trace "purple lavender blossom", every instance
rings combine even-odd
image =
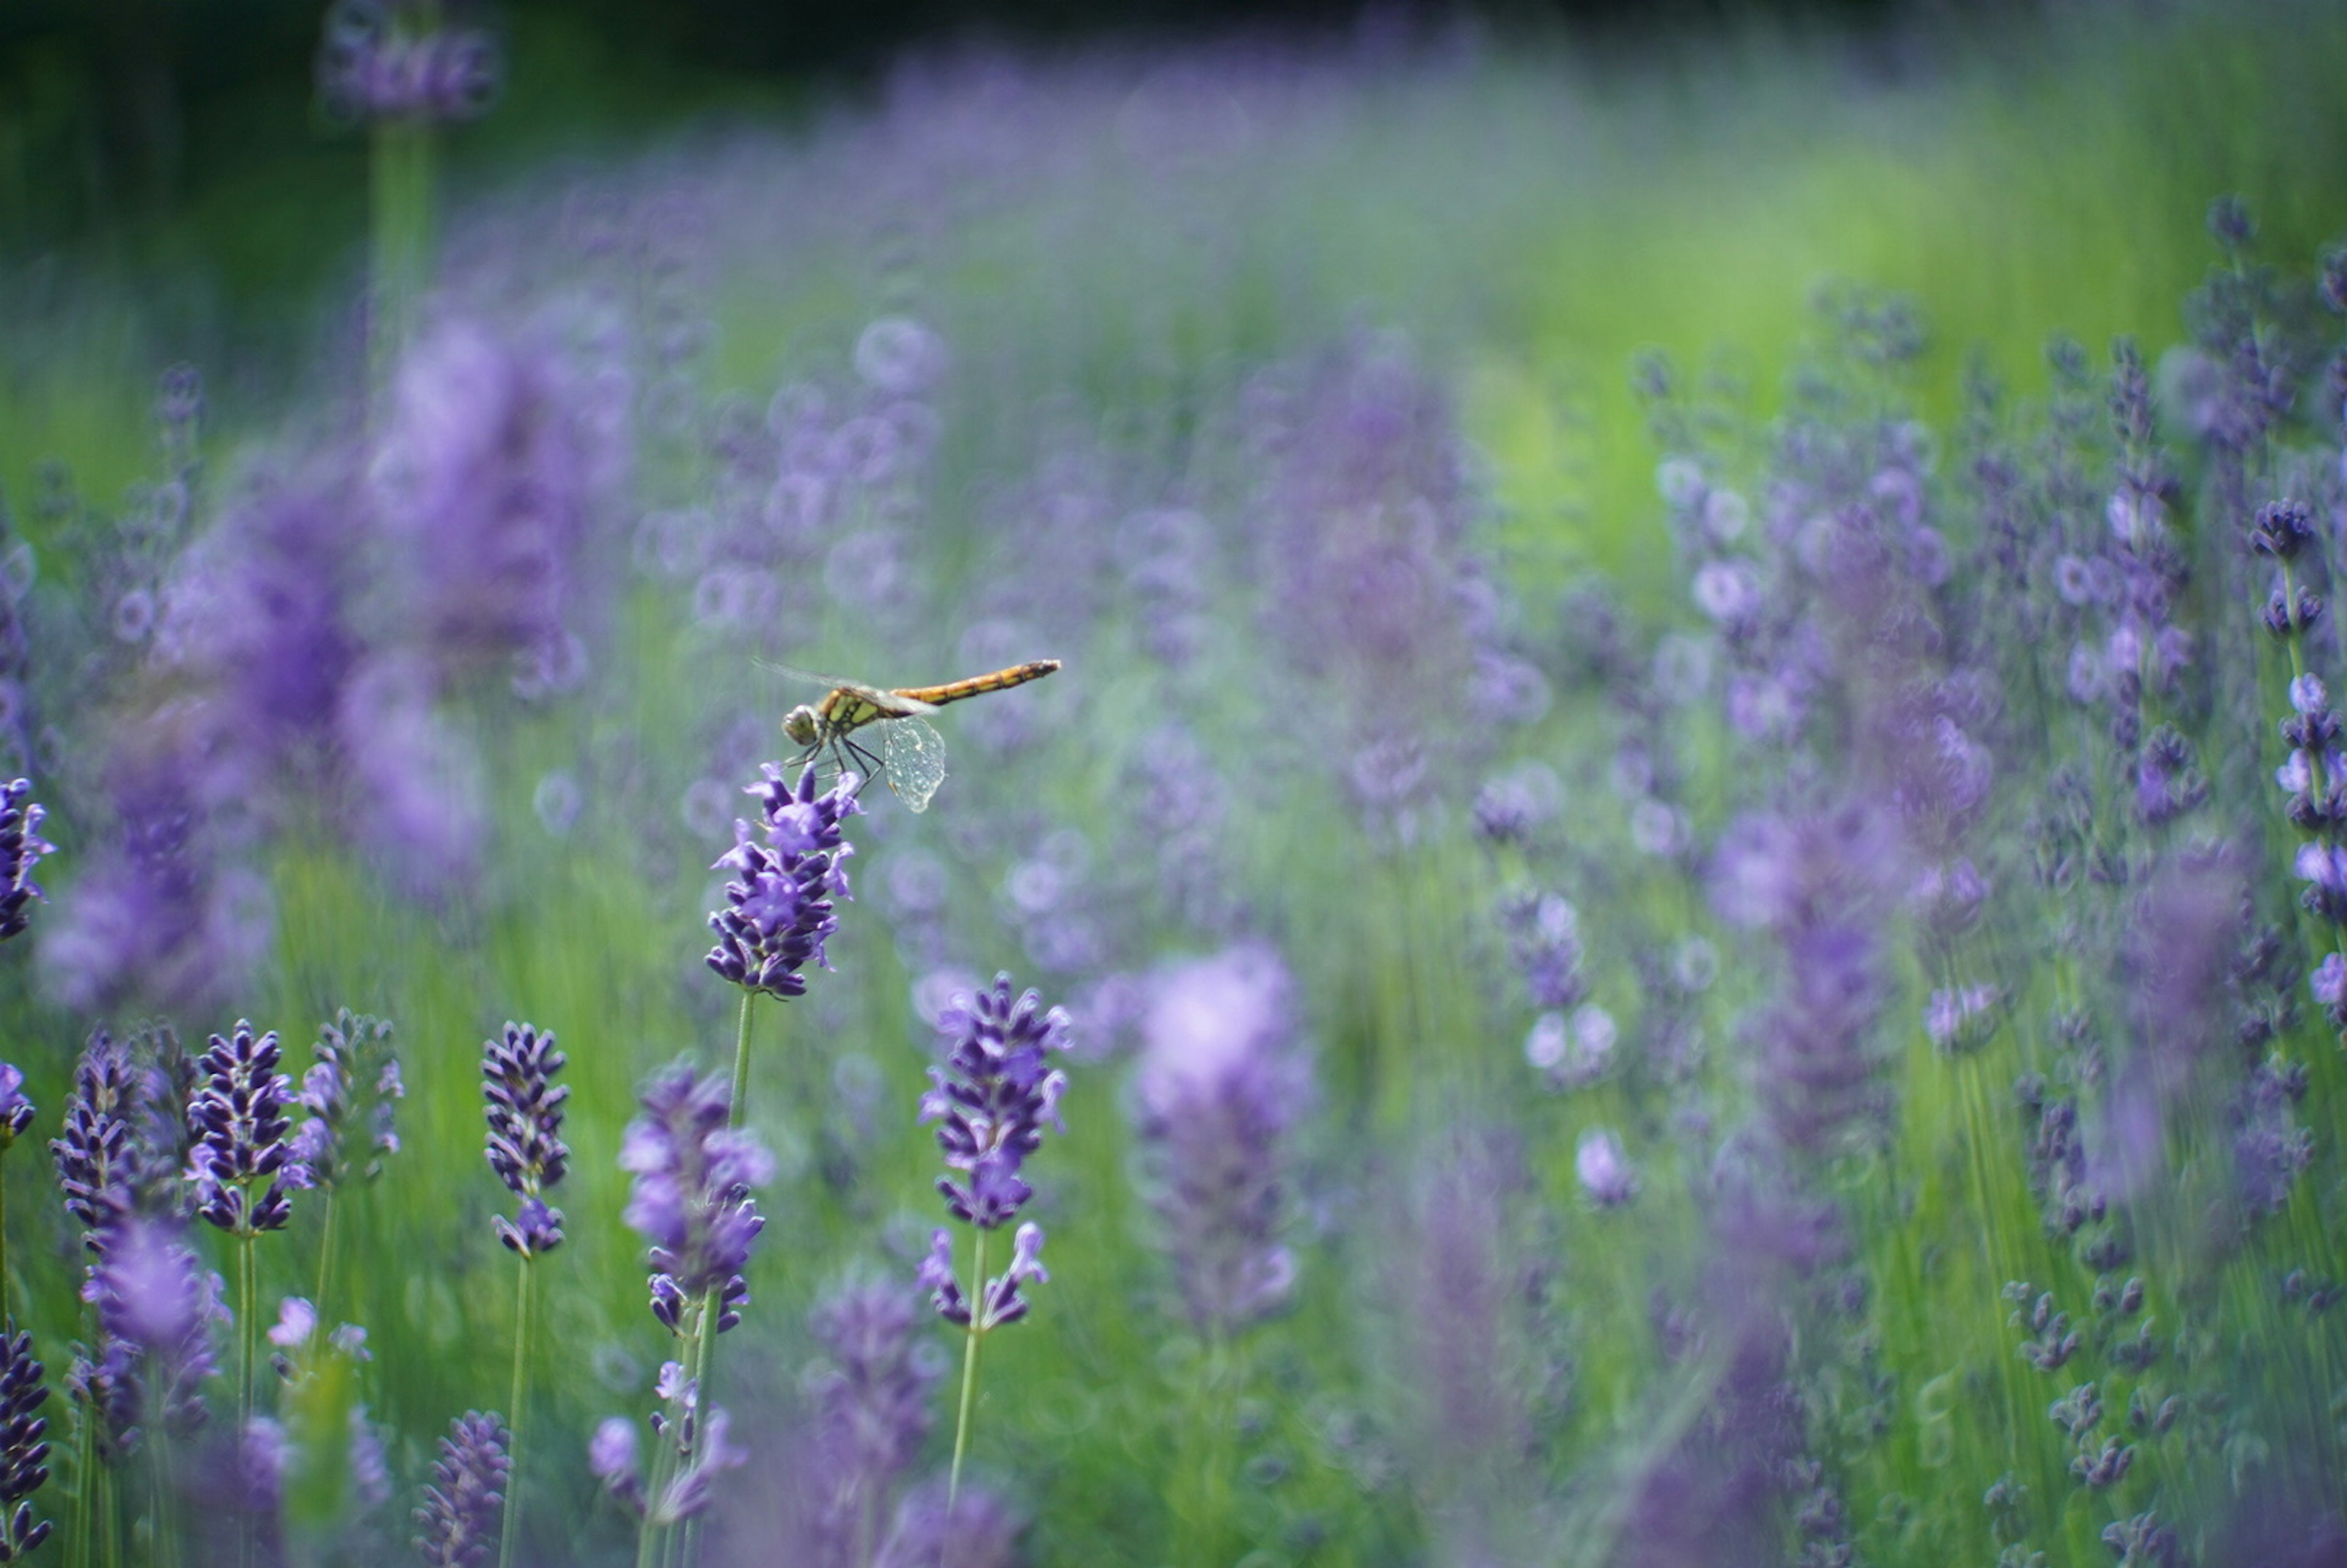
[[[189,1122],[199,1136],[189,1172],[196,1189],[198,1216],[218,1228],[242,1236],[283,1228],[291,1215],[290,1188],[307,1184],[310,1173],[293,1157],[287,1135],[292,1127],[286,1113],[292,1102],[290,1079],[276,1071],[282,1054],[276,1031],[256,1037],[249,1021],[239,1020],[230,1039],[215,1034],[200,1061],[208,1080],[189,1106]],[[257,1199],[252,1189],[265,1183]]]
[[[0,1153],[5,1153],[31,1123],[36,1113],[36,1108],[23,1092],[24,1073],[11,1062],[0,1061]]]
[[[292,1157],[307,1169],[315,1186],[332,1190],[352,1182],[374,1182],[382,1173],[384,1158],[401,1147],[395,1125],[395,1106],[405,1094],[398,1061],[391,1050],[393,1023],[341,1008],[333,1022],[323,1025],[314,1050],[317,1060],[304,1075],[298,1102],[311,1112],[293,1136]]]
[[[200,1384],[217,1370],[211,1345],[212,1325],[229,1320],[219,1276],[206,1273],[170,1221],[132,1216],[113,1230],[102,1260],[92,1270],[82,1295],[96,1307],[101,1349],[85,1382],[97,1399],[136,1412],[133,1428],[123,1434],[123,1448],[136,1446],[140,1431],[156,1430],[180,1439],[198,1430],[207,1418]]]
[[[485,1041],[482,1066],[487,1124],[487,1160],[498,1177],[522,1201],[517,1221],[496,1216],[494,1223],[501,1242],[527,1260],[543,1255],[562,1244],[562,1214],[544,1202],[544,1193],[561,1183],[569,1153],[559,1134],[569,1089],[551,1083],[568,1060],[555,1046],[554,1034],[508,1021],[501,1038]]]
[[[644,1506],[640,1460],[640,1441],[635,1422],[621,1415],[603,1418],[590,1438],[588,1452],[589,1471],[630,1513],[641,1516]]]
[[[44,895],[31,876],[38,859],[54,852],[54,846],[39,836],[38,831],[46,815],[44,807],[29,801],[30,781],[20,778],[0,786],[0,942],[18,935],[29,927],[29,901]]]
[[[1713,901],[1728,921],[1769,931],[1783,948],[1787,979],[1779,1002],[1755,1021],[1757,1089],[1770,1128],[1783,1143],[1819,1153],[1880,1113],[1885,1091],[1877,1080],[1873,1030],[1883,999],[1879,917],[1894,866],[1895,843],[1874,813],[1853,806],[1794,817],[1747,816],[1723,835],[1713,870]]]
[[[12,1323],[0,1332],[0,1563],[13,1562],[28,1554],[50,1534],[51,1523],[35,1518],[29,1499],[47,1480],[46,1419],[38,1413],[48,1397],[42,1363],[33,1356],[30,1333],[14,1330]]]
[[[728,907],[711,915],[709,924],[720,939],[705,961],[722,978],[754,991],[783,998],[805,994],[805,967],[810,962],[828,968],[824,942],[838,926],[833,900],[849,896],[845,860],[855,852],[844,837],[844,818],[860,813],[852,775],[842,775],[827,792],[816,793],[815,764],[804,768],[794,786],[784,784],[780,766],[768,763],[765,781],[744,791],[761,799],[765,844],[753,842],[749,824],[736,821],[736,846],[715,864],[738,875],[724,889]]]
[[[682,1332],[682,1320],[713,1293],[717,1333],[733,1328],[749,1295],[742,1272],[764,1224],[750,1190],[773,1180],[774,1158],[748,1129],[728,1128],[730,1091],[723,1073],[698,1079],[688,1063],[679,1063],[657,1075],[640,1098],[645,1112],[628,1124],[619,1164],[635,1176],[624,1219],[650,1240],[651,1307],[656,1317],[673,1332]]]
[[[360,122],[451,123],[480,118],[494,100],[501,77],[501,57],[495,36],[477,29],[441,26],[420,32],[421,11],[394,0],[338,0],[329,10],[316,65],[316,85],[329,112],[340,118]]]
[[[822,1461],[815,1473],[817,1527],[827,1562],[849,1566],[857,1561],[857,1542],[870,1541],[892,1485],[915,1460],[931,1424],[930,1399],[941,1370],[923,1356],[917,1296],[898,1281],[871,1278],[846,1282],[817,1306],[813,1326],[829,1360],[811,1391],[818,1414]]]
[[[987,1278],[981,1289],[981,1298],[975,1312],[954,1274],[952,1235],[942,1226],[932,1232],[931,1249],[918,1268],[917,1283],[931,1293],[932,1305],[945,1322],[985,1333],[1025,1317],[1030,1306],[1020,1288],[1028,1279],[1048,1282],[1050,1276],[1039,1259],[1045,1237],[1040,1226],[1029,1221],[1014,1232],[1012,1262],[1002,1275]]]
[[[440,1458],[433,1467],[433,1481],[413,1515],[421,1531],[415,1542],[425,1563],[436,1568],[478,1568],[495,1554],[509,1470],[507,1431],[496,1414],[470,1411],[452,1421],[450,1435],[439,1440]]]
[[[560,665],[582,594],[583,549],[603,495],[621,477],[630,458],[627,442],[607,428],[597,405],[601,390],[558,341],[559,322],[536,323],[518,333],[504,333],[480,321],[457,317],[439,322],[409,350],[395,374],[384,435],[369,477],[377,515],[389,539],[402,548],[417,644],[435,661],[524,661],[529,667]]]
[[[1601,1209],[1617,1207],[1628,1203],[1638,1192],[1640,1180],[1623,1150],[1618,1138],[1608,1129],[1597,1128],[1584,1133],[1577,1146],[1574,1166],[1577,1180],[1591,1203]]]
[[[944,1064],[928,1069],[933,1086],[920,1100],[920,1122],[939,1121],[937,1136],[950,1173],[936,1184],[954,1216],[984,1229],[997,1229],[1013,1218],[1032,1192],[1020,1173],[1026,1157],[1040,1146],[1046,1117],[1059,1126],[1056,1106],[1066,1084],[1064,1073],[1048,1067],[1050,1053],[1068,1049],[1071,1023],[1063,1009],[1044,1009],[1033,989],[1013,998],[1010,977],[1002,972],[990,990],[958,999],[938,1027],[953,1040]]]
[[[1005,1501],[982,1487],[963,1486],[948,1505],[946,1488],[930,1484],[907,1496],[900,1505],[886,1541],[873,1559],[872,1568],[1008,1568],[1018,1560],[1016,1551],[1022,1524]]]
[[[133,1117],[138,1108],[138,1086],[128,1050],[101,1027],[93,1032],[77,1066],[74,1089],[68,1097],[61,1135],[50,1143],[67,1213],[83,1227],[85,1245],[95,1252],[100,1249],[99,1236],[132,1212],[138,1184],[139,1151],[134,1140]]]
[[[1283,1142],[1307,1090],[1303,1066],[1292,1048],[1291,981],[1285,964],[1267,946],[1241,946],[1165,971],[1154,982],[1143,1023],[1143,1044],[1134,1114],[1155,1180],[1151,1201],[1163,1225],[1184,1301],[1196,1327],[1227,1334],[1276,1309],[1292,1289],[1296,1267],[1292,1251],[1276,1240],[1285,1205]]]

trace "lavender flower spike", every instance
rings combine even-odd
[[[550,1081],[567,1063],[551,1031],[539,1032],[529,1024],[507,1023],[501,1039],[484,1042],[483,1071],[487,1124],[487,1160],[501,1181],[523,1201],[515,1222],[497,1216],[494,1222],[501,1242],[527,1259],[549,1252],[563,1242],[562,1213],[545,1203],[542,1194],[562,1182],[569,1153],[559,1135],[569,1088]]]
[[[806,964],[828,968],[823,945],[837,925],[834,900],[849,897],[845,862],[854,850],[844,839],[844,818],[860,813],[851,775],[842,775],[829,791],[815,793],[815,766],[805,767],[794,786],[784,784],[779,765],[765,764],[765,781],[744,791],[761,799],[765,843],[755,842],[749,824],[736,821],[736,846],[714,864],[738,875],[724,889],[728,907],[711,915],[709,924],[720,938],[705,960],[722,977],[751,990],[785,999],[805,994]]]
[[[1040,1146],[1044,1118],[1060,1126],[1056,1107],[1066,1083],[1063,1072],[1047,1068],[1050,1053],[1065,1050],[1070,1042],[1070,1020],[1062,1008],[1043,1010],[1033,989],[1013,998],[1010,977],[1004,972],[990,991],[958,999],[940,1021],[940,1030],[955,1038],[943,1066],[929,1069],[933,1088],[920,1100],[920,1122],[940,1121],[937,1136],[950,1173],[936,1184],[953,1215],[983,1229],[998,1229],[1016,1215],[1032,1192],[1019,1173],[1026,1157]]]
[[[735,1325],[748,1292],[741,1273],[764,1222],[756,1210],[750,1190],[773,1180],[775,1163],[752,1132],[728,1128],[730,1095],[723,1074],[697,1079],[689,1064],[680,1062],[660,1074],[640,1098],[645,1112],[628,1125],[619,1163],[636,1176],[624,1220],[650,1240],[651,1308],[662,1324],[677,1333],[686,1309],[713,1289],[719,1293],[715,1327],[721,1334]]]
[[[472,1411],[453,1420],[449,1436],[439,1440],[440,1457],[433,1468],[433,1480],[413,1516],[421,1529],[415,1544],[432,1568],[479,1568],[495,1553],[508,1471],[505,1430],[496,1415]]]
[[[1195,1325],[1230,1331],[1275,1311],[1292,1290],[1296,1271],[1293,1252],[1277,1238],[1285,1204],[1282,1143],[1307,1087],[1299,1056],[1292,1048],[1288,972],[1268,947],[1243,946],[1169,970],[1157,980],[1143,1019],[1136,1118],[1154,1179],[1151,1200],[1163,1223],[1184,1302]]]
[[[874,1525],[894,1481],[911,1465],[930,1427],[930,1399],[938,1372],[918,1356],[918,1301],[898,1278],[848,1281],[817,1307],[813,1325],[830,1363],[812,1392],[820,1415],[821,1463],[815,1467],[818,1528],[829,1553],[824,1562],[854,1562],[856,1543]]]
[[[29,925],[29,902],[45,895],[30,876],[36,860],[54,852],[54,846],[37,835],[46,813],[42,806],[29,802],[30,782],[21,778],[0,786],[0,942],[23,933]]]
[[[50,1143],[67,1213],[83,1226],[85,1244],[94,1252],[100,1249],[100,1235],[133,1209],[138,1156],[130,1120],[137,1108],[137,1084],[128,1050],[101,1028],[93,1032],[77,1067],[74,1090],[68,1098],[61,1136]]]
[[[0,1563],[13,1562],[33,1552],[51,1532],[50,1522],[35,1519],[29,1497],[47,1480],[46,1419],[37,1413],[48,1397],[42,1363],[33,1356],[30,1333],[0,1330]]]
[[[974,1327],[981,1334],[1024,1318],[1031,1306],[1020,1288],[1027,1279],[1048,1282],[1050,1276],[1039,1260],[1045,1235],[1040,1227],[1030,1221],[1014,1232],[1012,1265],[1002,1274],[986,1280]],[[960,1327],[973,1325],[970,1303],[954,1276],[950,1232],[939,1227],[932,1235],[932,1249],[920,1266],[917,1281],[932,1292],[932,1302],[941,1318]]]
[[[372,1182],[382,1174],[384,1157],[401,1147],[395,1127],[395,1104],[405,1095],[398,1062],[391,1049],[393,1024],[388,1020],[355,1013],[340,1009],[333,1022],[323,1025],[313,1050],[317,1060],[304,1075],[298,1102],[312,1113],[294,1135],[292,1153],[320,1188],[336,1189],[352,1181]]]
[[[0,1061],[0,1153],[5,1153],[30,1124],[36,1113],[36,1108],[22,1091],[24,1073],[11,1062]]]
[[[190,1125],[198,1136],[190,1173],[197,1185],[197,1214],[221,1230],[244,1236],[283,1228],[292,1213],[288,1187],[309,1184],[308,1170],[292,1158],[286,1112],[292,1100],[290,1081],[276,1070],[282,1054],[275,1031],[256,1037],[250,1023],[240,1019],[231,1039],[215,1034],[200,1063],[207,1078],[189,1108]],[[252,1188],[267,1184],[256,1199]]]
[[[212,1326],[228,1318],[219,1276],[205,1273],[171,1223],[135,1216],[125,1220],[110,1236],[102,1260],[92,1271],[83,1296],[96,1307],[101,1343],[110,1342],[88,1381],[105,1393],[110,1411],[118,1400],[136,1412],[134,1425],[183,1438],[201,1427],[206,1419],[200,1384],[217,1370],[210,1337]]]

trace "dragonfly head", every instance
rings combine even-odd
[[[817,744],[820,729],[818,715],[813,706],[803,704],[792,708],[782,721],[782,729],[788,739],[796,745],[811,748]]]

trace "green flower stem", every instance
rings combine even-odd
[[[437,148],[434,128],[423,123],[387,119],[373,128],[370,154],[372,246],[368,330],[371,383],[378,396],[387,391],[397,359],[412,334],[420,300],[430,279],[435,236],[434,210]]]
[[[333,1251],[335,1235],[334,1223],[336,1187],[327,1185],[320,1197],[323,1208],[316,1290],[313,1304],[321,1328],[328,1323],[328,1295],[332,1276]]]
[[[956,1432],[949,1474],[947,1516],[950,1522],[958,1494],[971,1426],[979,1354],[988,1235],[987,1229],[977,1227],[971,1288],[967,1298],[971,1319],[967,1328]]]
[[[245,1229],[241,1232],[238,1245],[240,1368],[239,1419],[232,1440],[236,1464],[241,1466],[244,1443],[252,1420],[255,1388],[254,1364],[257,1358],[256,1289],[254,1246],[257,1233]],[[250,1510],[238,1509],[239,1563],[249,1568],[253,1559],[253,1532]],[[251,1215],[251,1191],[246,1187],[244,1214]]]
[[[738,1016],[737,1034],[729,1103],[729,1127],[738,1128],[744,1123],[749,1071],[749,1050],[752,1030],[752,1008],[756,993],[744,987]]]
[[[515,1345],[508,1409],[507,1483],[502,1513],[499,1557],[499,1568],[512,1568],[518,1538],[524,1489],[522,1481],[524,1406],[526,1395],[526,1369],[530,1342],[533,1259],[526,1254],[520,1255],[515,1307]]]

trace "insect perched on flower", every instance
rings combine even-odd
[[[862,764],[866,777],[885,773],[892,789],[913,812],[924,811],[946,776],[944,741],[922,716],[948,703],[1020,685],[1059,671],[1061,661],[1048,658],[1008,667],[985,674],[935,686],[886,689],[825,678],[776,664],[766,667],[832,688],[818,703],[794,706],[781,723],[786,737],[805,750],[791,766],[800,766],[827,753],[843,773],[852,759]],[[877,757],[854,737],[858,729],[880,723],[881,755]]]

